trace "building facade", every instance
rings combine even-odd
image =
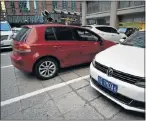
[[[103,24],[112,25],[110,26],[118,27],[119,23],[122,22],[145,22],[145,1],[87,1],[83,1],[82,6],[82,25],[91,24]]]
[[[77,1],[53,1],[43,0],[44,1],[31,0],[20,1],[20,0],[18,1],[5,1],[6,12],[7,16],[7,20],[11,23],[26,23],[24,22],[31,23],[42,23],[44,22],[43,17],[41,14],[42,11],[46,10],[51,13],[51,17],[59,22],[61,22],[60,18],[60,14],[54,13],[54,8],[62,10],[65,9],[68,11],[73,11],[80,12],[80,7],[81,2]]]
[[[5,7],[4,0],[1,0],[0,5],[0,20],[2,21],[6,20],[6,12]]]

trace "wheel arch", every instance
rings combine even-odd
[[[60,63],[59,59],[54,56],[48,55],[44,56],[43,56],[37,59],[33,65],[32,71],[34,72],[36,64],[41,60],[45,58],[51,58],[57,61],[59,67],[60,69]]]

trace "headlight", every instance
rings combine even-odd
[[[1,38],[1,42],[3,40],[7,40],[8,39],[8,35],[2,35]]]
[[[143,78],[142,81],[137,82],[134,84],[140,87],[145,88],[145,78]]]
[[[92,62],[92,63],[95,68],[95,57]]]

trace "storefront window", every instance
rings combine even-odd
[[[88,2],[87,5],[87,13],[89,13],[87,14],[100,12],[109,11],[111,7],[111,2],[109,1],[91,1],[93,2]]]
[[[145,1],[119,1],[119,8],[125,8],[129,7],[136,6],[144,5],[145,3]]]

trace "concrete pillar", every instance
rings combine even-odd
[[[118,20],[117,12],[118,6],[118,2],[120,1],[111,1],[111,7],[110,20],[110,26],[112,26],[116,28],[117,28],[117,26],[119,21]]]
[[[87,2],[86,1],[82,1],[82,26],[85,26],[87,22],[86,21],[87,8]]]

